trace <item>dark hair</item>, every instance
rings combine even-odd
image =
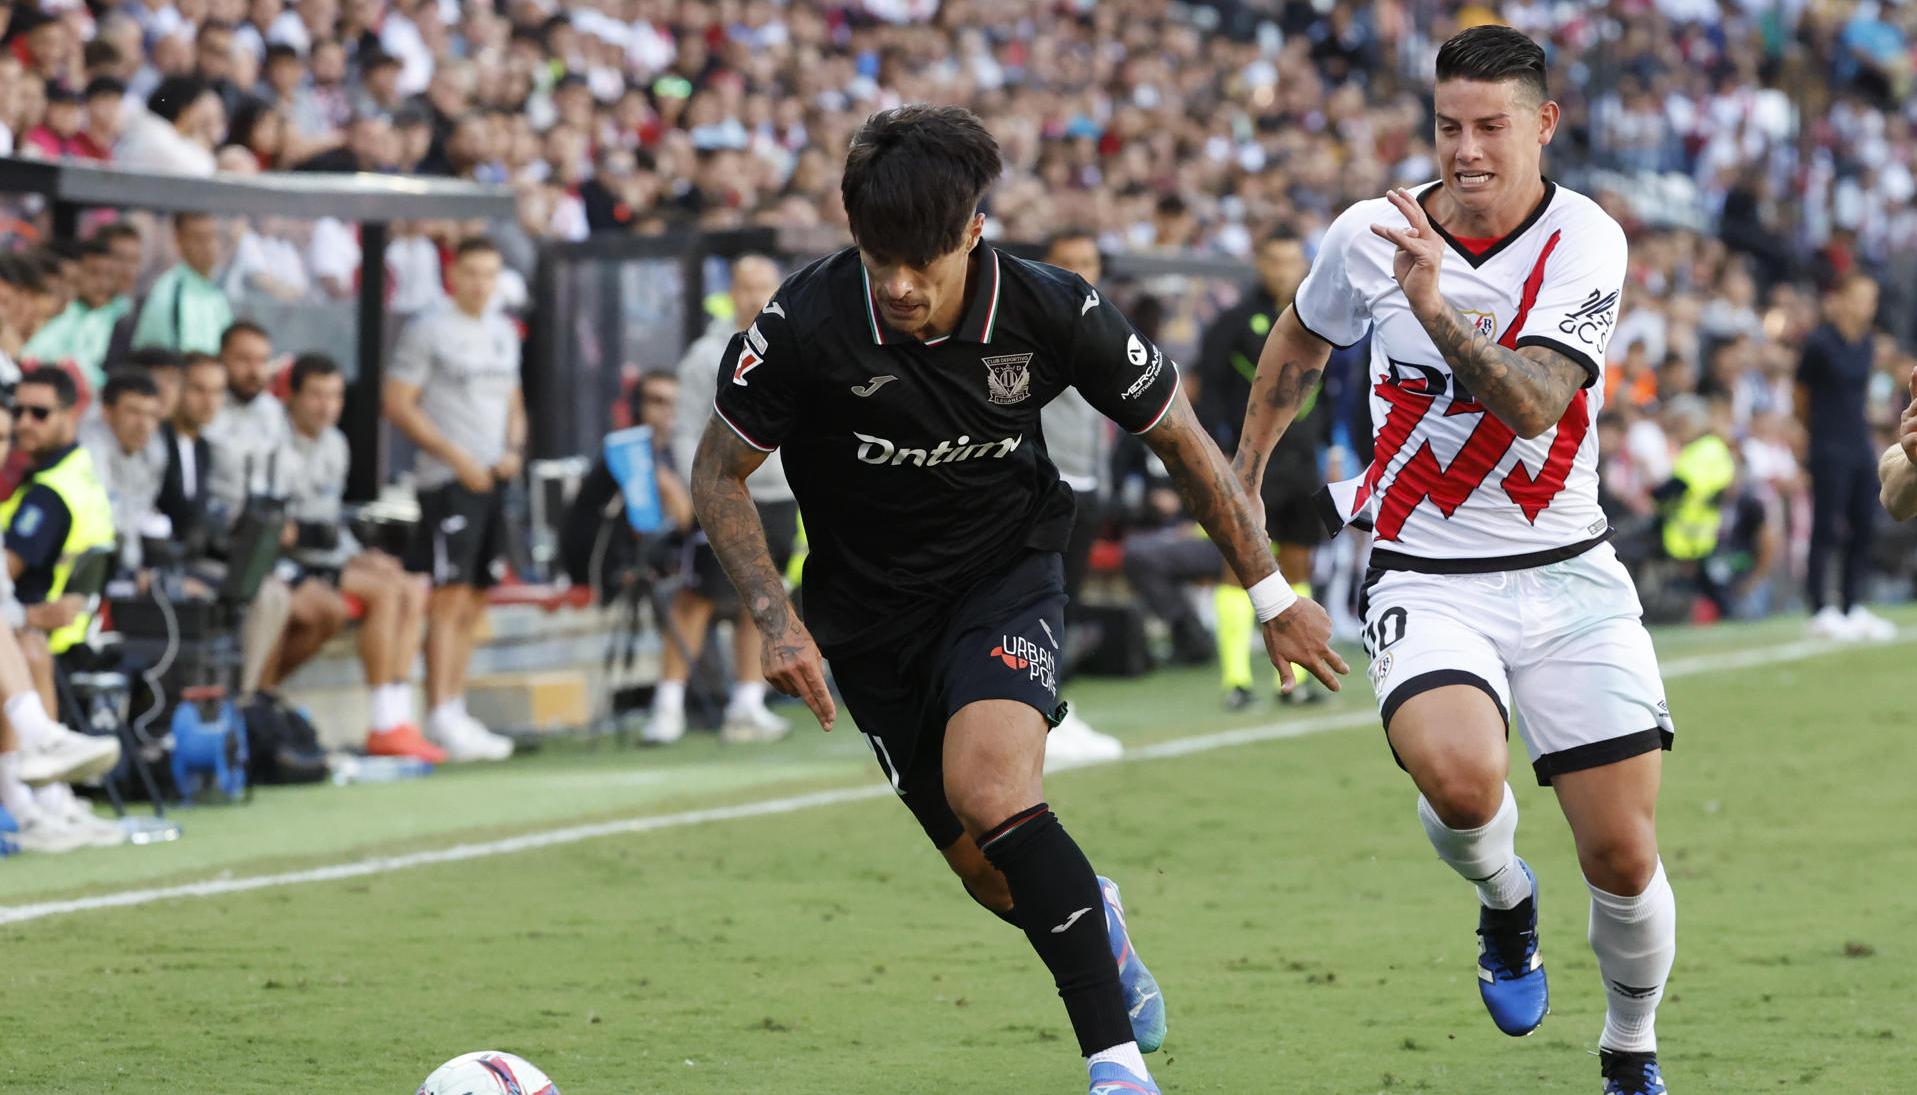
[[[453,250],[453,258],[455,262],[471,254],[481,253],[497,255],[501,254],[498,246],[490,237],[483,235],[475,235],[462,239]]]
[[[1436,78],[1439,83],[1454,79],[1462,79],[1496,83],[1515,79],[1534,93],[1539,104],[1549,98],[1546,53],[1535,41],[1512,27],[1486,24],[1470,28],[1448,39],[1437,53]]]
[[[29,385],[47,386],[54,392],[57,402],[62,409],[71,409],[78,401],[78,390],[74,380],[65,370],[57,366],[43,365],[27,371],[16,385],[16,389]]]
[[[129,394],[157,398],[159,394],[157,386],[149,374],[139,370],[128,369],[114,372],[108,377],[101,394],[102,403],[108,407],[117,406],[121,399]]]
[[[190,222],[213,219],[214,215],[208,212],[182,211],[175,214],[173,218],[173,226],[176,232],[185,228]]]
[[[83,45],[83,66],[88,69],[117,66],[125,60],[122,52],[113,42],[97,37]]]
[[[1280,224],[1269,230],[1260,241],[1260,247],[1275,243],[1303,243],[1302,238],[1294,229],[1287,225]]]
[[[106,242],[110,245],[114,240],[126,238],[136,241],[141,240],[141,233],[135,226],[125,221],[116,221],[101,226],[96,232],[94,238]]]
[[[42,245],[41,253],[56,264],[77,261],[84,254],[84,245],[81,241],[70,238],[54,238]]]
[[[181,366],[183,372],[202,365],[211,365],[221,368],[223,372],[225,367],[223,362],[215,355],[197,351],[184,353],[181,358]]]
[[[1002,171],[998,144],[972,111],[952,106],[908,105],[873,113],[853,135],[841,181],[841,195],[855,241],[873,255],[921,267],[958,248],[983,196]]]
[[[0,258],[0,281],[29,293],[37,294],[47,292],[47,287],[41,266],[24,254],[2,254]]]
[[[116,77],[102,75],[91,78],[84,87],[83,98],[87,103],[102,97],[123,97],[127,90],[125,83]]]
[[[132,367],[149,371],[156,369],[183,368],[184,358],[176,352],[159,347],[146,347],[131,351],[126,357],[126,364]]]
[[[255,335],[271,343],[271,337],[263,327],[253,321],[242,319],[233,322],[222,332],[219,344],[222,353],[227,349],[232,339],[238,335],[245,334]]]
[[[401,67],[401,61],[395,56],[378,49],[370,49],[362,52],[358,59],[359,67],[363,74],[382,67]]]
[[[330,356],[320,353],[303,353],[296,358],[291,368],[289,383],[289,391],[296,395],[302,391],[307,381],[314,377],[337,376],[343,375],[340,365]]]
[[[210,90],[207,85],[196,77],[186,76],[172,76],[164,79],[148,98],[148,110],[170,123],[176,122],[181,114]]]
[[[278,61],[289,61],[300,62],[301,58],[299,52],[291,46],[282,42],[278,42],[267,45],[261,63],[262,70]]]
[[[113,252],[110,240],[104,236],[96,235],[80,243],[78,254],[81,259],[92,258],[113,258]]]
[[[1064,243],[1080,240],[1091,240],[1096,247],[1098,236],[1093,230],[1081,227],[1068,227],[1054,232],[1047,238],[1045,249],[1048,254]]]

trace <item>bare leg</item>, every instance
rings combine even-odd
[[[458,642],[457,659],[453,667],[452,696],[465,696],[468,677],[473,655],[477,645],[477,634],[486,610],[485,590],[474,587],[464,587],[465,595],[462,623],[456,637]]]
[[[325,643],[344,626],[347,616],[345,603],[337,591],[314,579],[308,579],[293,591],[289,626],[282,640],[279,655],[266,679],[270,687],[276,687],[314,656]]]
[[[429,596],[427,610],[429,624],[425,645],[427,675],[426,686],[429,707],[436,707],[458,695],[464,672],[457,662],[465,645],[460,633],[464,629],[469,586],[453,585],[434,588]]]
[[[241,634],[242,650],[242,670],[241,689],[243,694],[250,695],[260,690],[268,667],[276,660],[280,639],[286,628],[291,606],[291,589],[277,578],[268,577],[262,583],[244,615]]]
[[[681,653],[678,643],[667,641],[662,644],[660,679],[684,682],[691,677],[687,654],[696,661],[702,650],[713,609],[713,601],[688,590],[681,590],[675,596],[669,608],[670,621],[674,631],[684,643],[687,653]]]
[[[398,584],[355,559],[346,566],[340,578],[340,591],[361,600],[365,610],[359,626],[357,644],[366,683],[369,687],[377,688],[389,683],[402,609],[402,593]]]
[[[733,641],[736,682],[742,684],[764,684],[762,660],[762,637],[749,613],[741,611],[735,620]]]

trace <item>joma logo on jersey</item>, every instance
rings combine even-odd
[[[1484,337],[1495,339],[1498,333],[1497,322],[1494,313],[1482,310],[1460,309],[1458,313],[1465,323],[1478,334]]]
[[[1618,290],[1606,293],[1594,288],[1576,310],[1571,311],[1559,325],[1559,332],[1573,336],[1602,356],[1616,320],[1616,308],[1619,298]]]
[[[988,398],[992,403],[1010,405],[1025,401],[1030,395],[1029,363],[1034,355],[1030,353],[985,357],[981,360],[987,371]]]
[[[854,436],[861,442],[856,453],[857,459],[866,464],[899,466],[909,461],[919,467],[943,465],[981,458],[1003,459],[1011,455],[1022,442],[1022,436],[976,443],[963,434],[957,441],[942,441],[930,450],[896,445],[892,440],[856,432]]]
[[[989,656],[1000,661],[1013,671],[1025,671],[1030,679],[1036,681],[1050,692],[1056,694],[1056,664],[1054,652],[1022,636],[1002,636],[1001,643],[993,648]]]

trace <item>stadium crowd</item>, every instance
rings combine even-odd
[[[1604,499],[1654,618],[1708,621],[1807,606],[1828,638],[1873,638],[1889,627],[1863,604],[1910,577],[1907,537],[1872,542],[1873,506],[1858,506],[1852,465],[1886,445],[1904,406],[1917,343],[1917,4],[1799,0],[1254,2],[891,0],[814,4],[751,0],[512,0],[136,0],[120,5],[47,0],[0,9],[0,151],[163,172],[370,171],[510,184],[519,199],[513,223],[398,225],[388,255],[393,311],[409,324],[390,371],[406,386],[387,417],[420,447],[419,487],[484,495],[524,470],[516,329],[542,241],[687,228],[843,229],[838,163],[849,133],[872,109],[923,99],[970,105],[1002,142],[1008,171],[988,201],[988,235],[1043,248],[1078,269],[1104,255],[1214,255],[1255,266],[1251,285],[1167,274],[1115,285],[1129,311],[1184,362],[1195,400],[1228,446],[1238,328],[1286,302],[1329,219],[1351,202],[1433,177],[1428,96],[1434,44],[1470,22],[1505,20],[1556,51],[1564,122],[1546,162],[1553,175],[1596,196],[1631,232],[1631,273],[1606,375]],[[95,467],[124,574],[153,580],[141,545],[231,524],[259,492],[290,498],[284,562],[247,611],[242,695],[269,694],[354,618],[370,697],[369,748],[431,760],[499,758],[511,745],[463,710],[464,671],[483,581],[442,557],[408,571],[397,557],[314,531],[337,526],[348,453],[338,435],[340,368],[260,313],[268,305],[352,298],[359,250],[351,225],[280,218],[87,221],[82,240],[45,239],[25,209],[0,260],[0,382],[16,387],[22,445],[1,486],[29,491],[77,445]],[[1172,660],[1221,659],[1227,702],[1253,701],[1242,593],[1222,589],[1144,452],[1096,435],[1077,487],[1109,554],[1165,634]],[[700,348],[725,340],[777,281],[769,263],[740,263],[692,354],[648,362],[630,414],[661,437],[662,494],[700,422]],[[1363,391],[1330,377],[1304,475],[1352,474],[1369,455]],[[59,791],[37,807],[0,755],[0,801],[41,849],[79,844],[79,813]],[[737,610],[695,542],[673,618],[695,637]],[[733,740],[770,740],[786,731],[748,670],[723,705]],[[668,658],[646,737],[677,740],[697,643]],[[1293,580],[1351,585],[1360,565],[1349,534],[1301,565]],[[92,773],[100,750],[46,733],[34,773]],[[1125,619],[1073,620],[1085,649],[1123,641]],[[33,567],[44,553],[11,510],[7,548]],[[440,345],[476,347],[477,375],[446,371]],[[61,601],[58,582],[19,582],[23,608]],[[27,642],[37,693],[56,711],[40,643]],[[415,715],[410,680],[423,644],[429,707]],[[749,667],[754,638],[738,627],[733,659]],[[790,493],[768,484],[761,507],[790,507]]]

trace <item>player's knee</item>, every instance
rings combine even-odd
[[[1590,884],[1608,893],[1623,897],[1635,896],[1644,892],[1650,885],[1657,869],[1658,857],[1655,841],[1647,835],[1632,834],[1611,836],[1579,844],[1580,869]]]
[[[1503,804],[1505,784],[1502,772],[1489,767],[1458,765],[1423,783],[1423,793],[1440,820],[1449,828],[1459,830],[1477,829],[1489,824]]]

